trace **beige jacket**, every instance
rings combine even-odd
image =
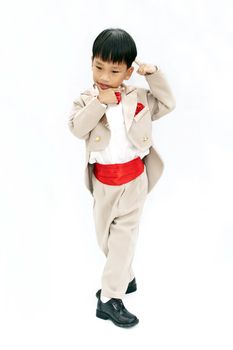
[[[148,180],[148,194],[159,179],[163,171],[164,164],[154,146],[152,138],[152,121],[156,120],[175,109],[175,100],[167,81],[161,69],[154,73],[144,75],[147,81],[150,89],[140,88],[128,85],[122,84],[125,88],[124,93],[122,93],[122,104],[123,112],[127,134],[130,140],[139,150],[144,151],[149,148],[150,153],[143,158],[146,168]],[[91,151],[100,151],[106,148],[111,137],[111,133],[105,113],[106,109],[97,98],[98,93],[93,85],[91,88],[81,93],[79,97],[73,101],[73,106],[69,117],[68,126],[72,133],[77,137],[85,140],[86,144],[85,181],[86,186],[91,193],[93,192],[92,179],[93,164],[88,163]],[[145,107],[134,117],[137,102],[142,103]]]

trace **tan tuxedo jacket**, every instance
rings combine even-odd
[[[127,134],[130,140],[139,150],[144,151],[149,148],[150,153],[143,158],[146,168],[148,180],[148,194],[159,179],[163,171],[164,164],[154,146],[152,138],[152,121],[156,120],[175,109],[175,100],[167,81],[161,69],[154,73],[144,75],[149,85],[149,89],[140,88],[133,86],[122,84],[125,88],[124,93],[122,93],[122,104],[123,112]],[[105,113],[106,109],[97,98],[96,90],[93,85],[91,88],[81,93],[79,97],[73,101],[73,106],[69,117],[68,126],[72,133],[77,137],[86,141],[85,184],[92,195],[93,191],[92,179],[93,165],[88,163],[91,151],[100,151],[106,148],[111,137],[111,133]],[[138,102],[142,103],[145,107],[134,117],[136,107]]]

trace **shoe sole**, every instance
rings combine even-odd
[[[111,320],[116,326],[124,328],[129,328],[134,326],[139,323],[139,320],[137,319],[136,318],[135,322],[128,324],[121,324],[112,319],[110,316],[103,312],[99,310],[96,310],[96,317],[97,317],[104,320]]]

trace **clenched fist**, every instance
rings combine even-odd
[[[134,62],[139,66],[139,67],[137,71],[136,72],[141,75],[151,74],[155,72],[156,71],[158,71],[158,67],[154,65],[143,63],[137,59],[136,58]]]
[[[97,97],[101,103],[107,104],[117,104],[118,102],[117,98],[115,94],[115,92],[120,92],[120,93],[124,91],[124,87],[113,88],[101,89],[100,86],[97,85],[99,91],[99,95]]]

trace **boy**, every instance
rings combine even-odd
[[[94,41],[92,51],[93,86],[82,93],[74,102],[68,125],[72,133],[77,137],[85,140],[86,148],[85,181],[87,187],[94,199],[93,210],[95,226],[98,244],[106,257],[106,262],[102,276],[102,287],[96,294],[98,299],[97,303],[96,316],[105,320],[109,319],[116,325],[122,327],[132,327],[139,322],[138,318],[126,309],[122,300],[125,294],[132,293],[137,289],[136,280],[132,269],[132,265],[138,233],[140,216],[147,195],[161,176],[163,169],[163,162],[153,146],[152,135],[152,121],[156,120],[173,110],[175,106],[175,101],[169,86],[161,70],[156,66],[142,63],[135,59],[137,55],[137,51],[135,43],[131,36],[124,30],[111,28],[102,31]],[[136,73],[144,75],[151,89],[137,88],[126,84],[122,81],[130,79],[134,69],[131,64],[135,61],[139,68]]]

